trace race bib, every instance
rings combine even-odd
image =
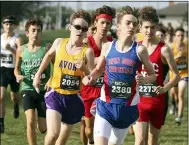
[[[46,78],[46,74],[44,73],[42,73],[40,78],[42,79],[42,80]],[[30,80],[33,80],[35,76],[35,74],[31,74],[30,76]]]
[[[65,73],[62,77],[60,87],[62,88],[60,89],[69,90],[79,90],[80,88],[80,83],[81,77],[79,76],[74,76],[66,74]]]
[[[157,92],[156,94],[155,90],[157,86],[156,83],[149,83],[145,84],[139,85],[139,95],[142,96],[149,97],[153,97],[157,96]]]
[[[13,62],[13,58],[12,54],[1,54],[1,63],[3,63],[12,64]]]
[[[131,84],[124,82],[117,81],[113,81],[111,85],[111,98],[130,98],[132,94],[132,89]]]
[[[181,62],[183,63],[177,63],[177,69],[179,70],[183,70],[187,68],[187,66],[186,62]]]
[[[96,87],[102,87],[102,86],[104,82],[104,72],[100,77],[96,79],[96,83],[93,85]]]

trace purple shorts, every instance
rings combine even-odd
[[[52,89],[46,93],[45,97],[45,101],[47,109],[51,109],[56,111],[60,113],[62,116],[62,122],[64,122],[68,124],[73,124],[77,123],[81,121],[82,116],[84,116],[85,108],[84,110],[84,105],[79,94],[75,94],[69,95],[60,94]]]

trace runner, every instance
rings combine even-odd
[[[47,134],[45,138],[45,145],[60,144],[65,144],[69,136],[72,129],[73,125],[81,121],[81,119],[84,114],[84,105],[80,96],[79,93],[81,86],[81,80],[84,75],[88,75],[90,70],[94,68],[94,55],[93,50],[87,47],[83,42],[83,40],[86,35],[86,33],[91,22],[90,14],[83,10],[78,11],[73,13],[70,18],[70,22],[71,24],[69,29],[71,33],[70,38],[57,38],[54,42],[49,52],[45,56],[41,65],[38,71],[35,76],[33,84],[37,90],[40,83],[40,76],[41,74],[49,63],[53,56],[55,56],[54,70],[50,85],[51,90],[47,92],[45,99],[46,104],[47,108]]]
[[[153,83],[140,85],[139,86],[140,103],[138,104],[139,112],[139,118],[137,122],[134,126],[135,134],[135,145],[143,145],[147,132],[148,134],[147,128],[149,122],[149,127],[148,144],[153,144],[157,145],[161,127],[163,125],[164,121],[165,98],[165,93],[172,87],[177,84],[180,78],[173,56],[170,49],[163,41],[157,40],[155,35],[157,26],[159,19],[156,10],[150,6],[146,6],[140,10],[139,16],[139,20],[141,31],[145,39],[140,43],[147,47],[148,53],[150,56],[150,60],[152,64],[158,80]],[[165,78],[164,72],[166,72],[165,68],[168,63],[168,65],[170,70],[173,72],[174,76],[167,84],[163,86],[163,82]],[[144,77],[147,75],[146,70],[144,66],[142,66],[141,72]]]
[[[27,138],[30,145],[36,145],[37,143],[36,139],[35,122],[36,119],[35,114],[35,109],[37,109],[38,116],[37,120],[38,120],[37,124],[39,129],[41,133],[45,133],[46,131],[46,108],[44,98],[45,92],[45,85],[47,82],[50,76],[50,64],[48,67],[41,76],[42,83],[41,84],[40,89],[40,93],[38,94],[35,89],[32,85],[35,74],[37,71],[43,58],[50,47],[50,45],[41,42],[41,37],[43,26],[42,22],[39,20],[31,19],[26,22],[25,28],[26,34],[28,38],[28,43],[18,48],[16,56],[15,77],[16,75],[17,82],[22,82],[21,85],[21,90],[23,99],[23,108],[26,116],[27,130]]]
[[[92,35],[88,36],[88,42],[89,46],[93,49],[95,57],[95,65],[96,65],[101,52],[101,48],[103,44],[109,41],[111,41],[114,39],[110,36],[107,36],[107,34],[110,29],[112,24],[112,20],[115,16],[115,10],[108,6],[104,6],[97,9],[94,15],[94,20],[93,24],[95,28],[95,33]],[[89,144],[94,144],[93,133],[94,120],[94,116],[90,113],[90,109],[93,102],[96,98],[100,97],[100,91],[103,84],[103,74],[99,77],[94,85],[83,86],[81,91],[81,95],[84,101],[85,111],[85,125],[86,125],[85,129],[85,133],[88,139]],[[82,140],[83,144],[86,145],[86,143],[84,143],[84,140]],[[85,127],[80,126],[83,128]]]
[[[175,35],[173,44],[172,45],[172,49],[174,57],[174,61],[175,60],[177,64],[177,68],[179,71],[180,77],[181,75],[181,79],[179,82],[175,87],[170,90],[171,94],[175,94],[173,95],[176,101],[177,103],[178,101],[178,112],[177,116],[175,120],[178,124],[179,125],[180,125],[182,120],[184,107],[184,97],[188,82],[188,47],[187,43],[184,43],[184,32],[185,32],[183,28],[177,28],[175,31]],[[170,74],[170,78],[171,80],[174,76],[174,75],[171,71]]]
[[[11,88],[10,94],[12,102],[13,100],[14,105],[14,109],[13,114],[14,118],[18,118],[19,116],[19,85],[16,81],[16,79],[14,75],[15,60],[16,52],[17,48],[21,46],[22,44],[22,39],[17,35],[19,34],[14,33],[14,29],[16,28],[17,22],[16,18],[13,16],[7,16],[3,18],[3,26],[4,32],[1,36],[1,49],[0,54],[1,58],[0,69],[0,83],[1,91],[0,89],[1,94],[0,105],[0,133],[4,133],[4,127],[5,107],[5,99],[8,85],[10,85],[10,90]]]
[[[152,82],[156,81],[156,77],[151,64],[149,60],[147,51],[145,47],[132,40],[138,24],[137,18],[134,15],[133,9],[127,5],[121,9],[117,16],[117,29],[119,33],[118,40],[114,40],[113,42],[109,42],[105,43],[102,47],[102,51],[98,62],[96,67],[89,76],[87,76],[83,79],[83,83],[86,85],[90,83],[98,77],[105,68],[104,80],[104,84],[101,90],[101,97],[97,101],[97,110],[95,118],[94,129],[94,141],[96,145],[103,145],[114,144],[118,145],[122,144],[127,133],[129,126],[137,120],[138,116],[138,109],[137,105],[139,97],[135,96],[136,91],[135,89],[136,83],[140,84]],[[140,74],[136,75],[136,71],[142,62],[147,69],[149,75],[145,78]],[[135,81],[135,75],[136,77],[136,82]]]

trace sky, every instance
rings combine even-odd
[[[69,2],[65,0],[62,0],[58,2],[53,2],[55,6],[56,5],[59,4],[63,6],[70,7],[74,9],[81,8],[87,10],[93,10],[104,5],[106,5],[111,6],[116,8],[121,7],[127,5],[131,6],[132,7],[136,7],[138,8],[149,5],[149,6],[153,6],[154,8],[159,9],[169,6],[169,1],[156,1],[150,0],[146,1],[136,0],[129,1],[123,0],[111,0],[93,1],[87,0],[89,1],[80,1],[78,0],[74,2],[75,1],[69,1]],[[180,3],[185,1],[178,0],[173,3]],[[185,2],[186,4],[186,1]]]

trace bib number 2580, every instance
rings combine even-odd
[[[79,90],[80,86],[80,80],[81,80],[80,76],[75,76],[69,75],[65,74],[67,75],[63,75],[61,81],[61,88],[65,90]]]

